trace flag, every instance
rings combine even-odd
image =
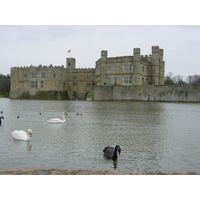
[[[69,48],[68,53],[71,52],[71,48],[70,50]]]

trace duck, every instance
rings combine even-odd
[[[2,122],[1,119],[5,119],[4,118],[2,115],[0,118],[0,127]]]
[[[12,132],[12,135],[14,139],[19,140],[24,140],[29,141],[30,139],[31,136],[32,138],[32,130],[30,129],[29,128],[27,132],[26,132],[23,130],[16,130]]]
[[[114,149],[114,147],[109,147],[109,146],[104,148],[103,153],[104,151],[104,156],[110,159],[117,160],[119,154],[120,156],[121,152],[121,149],[119,145],[116,145]]]
[[[62,112],[62,119],[56,118],[54,118],[47,121],[50,123],[62,123],[66,122],[66,114],[67,116],[66,112]]]

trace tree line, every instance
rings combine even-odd
[[[190,75],[186,77],[185,81],[183,80],[183,76],[181,75],[173,75],[173,73],[171,72],[167,74],[164,79],[164,84],[167,85],[174,85],[189,84],[200,84],[200,75],[194,74],[196,75]]]
[[[6,75],[0,74],[0,96],[7,97],[9,96],[10,88],[10,75]]]

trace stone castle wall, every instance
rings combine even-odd
[[[140,54],[140,48],[133,48],[133,55],[129,56],[111,57],[107,57],[107,50],[101,50],[101,57],[98,61],[97,59],[95,68],[76,68],[76,58],[66,58],[66,68],[63,66],[43,66],[15,67],[11,68],[11,87],[10,98],[18,98],[67,99],[85,99],[88,93],[92,94],[92,98],[101,99],[107,98],[110,99],[120,99],[121,91],[119,88],[124,88],[122,94],[125,92],[126,94],[123,98],[127,95],[127,99],[130,99],[131,92],[134,92],[133,88],[137,88],[137,86],[145,86],[147,91],[150,85],[158,85],[156,86],[164,85],[164,72],[163,49],[160,49],[159,46],[152,46],[152,54],[144,56]],[[105,90],[105,95],[95,86],[107,86]],[[111,88],[113,84],[115,87]],[[111,93],[107,90],[112,91]]]
[[[169,85],[159,86],[155,86],[149,85],[147,86],[95,86],[94,91],[94,100],[128,100],[149,101],[164,101],[168,102],[172,101],[177,102],[200,102],[200,85],[175,85],[167,86]]]

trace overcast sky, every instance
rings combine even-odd
[[[47,26],[41,25],[37,26],[33,25],[6,25],[0,25],[0,73],[9,75],[11,67],[20,66],[28,66],[32,65],[37,66],[41,64],[44,65],[62,65],[66,66],[66,57],[70,56],[76,58],[76,68],[95,68],[95,61],[99,59],[101,54],[101,50],[108,50],[108,57],[131,55],[133,54],[133,48],[141,48],[141,55],[147,55],[151,54],[151,46],[157,45],[164,50],[165,70],[165,75],[171,72],[175,75],[181,75],[185,78],[189,75],[200,74],[200,61],[199,57],[200,53],[200,26],[183,26],[153,25],[70,25],[51,25]],[[71,48],[71,54],[67,52]]]

